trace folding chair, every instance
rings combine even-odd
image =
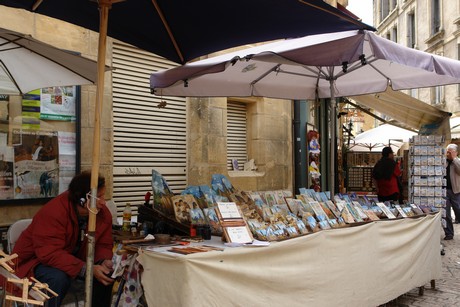
[[[32,219],[21,219],[12,224],[8,229],[7,234],[7,250],[9,254],[11,254],[15,244],[19,238],[19,237],[24,230],[29,226],[32,221]]]

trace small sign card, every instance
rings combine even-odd
[[[225,230],[229,240],[227,241],[234,243],[251,243],[253,240],[251,235],[247,227],[245,226],[241,226],[239,227],[226,227]]]
[[[239,219],[243,218],[235,202],[219,202],[217,203],[221,218],[224,220],[227,219]]]

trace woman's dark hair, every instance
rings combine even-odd
[[[81,198],[86,199],[86,195],[91,189],[91,171],[84,171],[73,178],[70,183],[68,188],[69,194],[69,201],[74,204],[79,204]],[[105,186],[105,178],[99,174],[98,179],[97,190]]]

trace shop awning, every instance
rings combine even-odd
[[[375,94],[372,94],[347,97],[362,106],[363,106],[373,109],[378,112],[384,114],[401,123],[411,128],[419,131],[420,130],[435,125],[440,127],[444,120],[449,118],[451,114],[401,92],[387,89],[387,91]]]

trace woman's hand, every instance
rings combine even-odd
[[[112,271],[113,264],[111,260],[105,260],[99,265],[94,265],[93,273],[95,278],[104,285],[109,285],[113,283],[114,279],[110,278],[109,276]]]

